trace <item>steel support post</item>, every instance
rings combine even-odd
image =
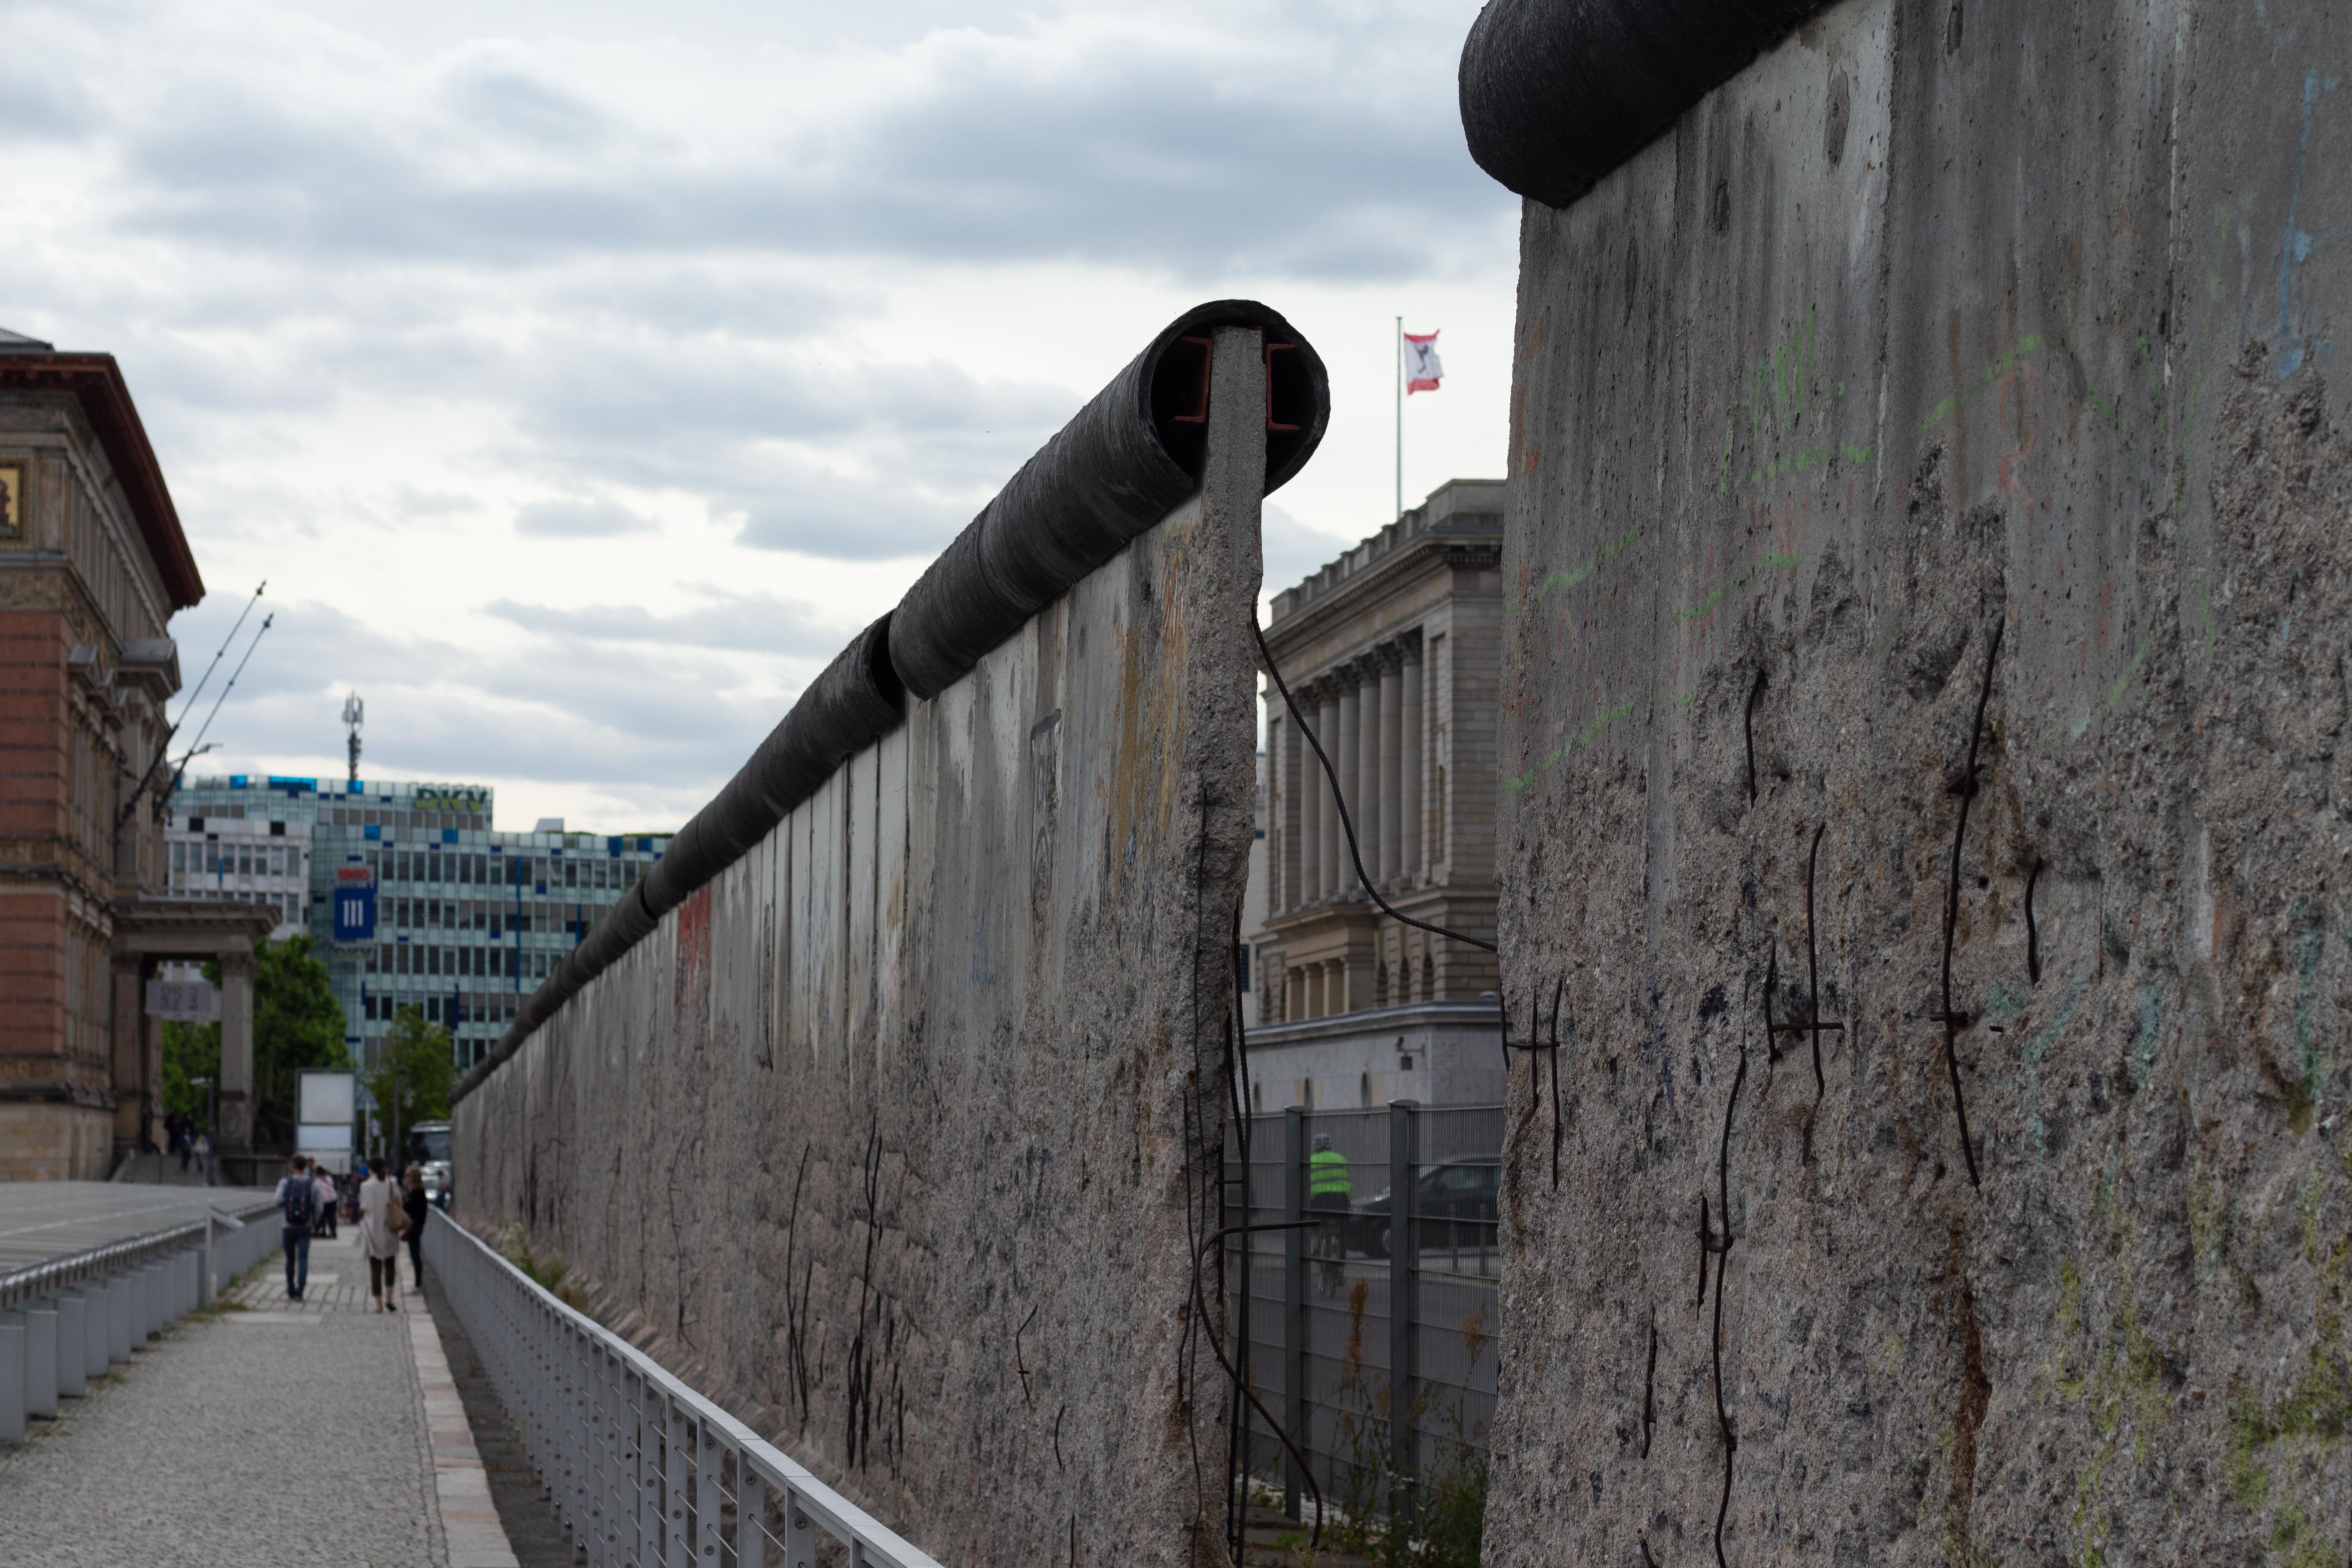
[[[664,1514],[661,1463],[663,1441],[660,1425],[661,1399],[657,1391],[641,1375],[636,1391],[635,1410],[638,1433],[637,1463],[637,1561],[642,1563],[661,1563]]]
[[[58,1312],[54,1302],[46,1299],[27,1303],[24,1310],[26,1329],[26,1408],[29,1415],[54,1418],[58,1414]]]
[[[751,1467],[745,1456],[738,1454],[735,1546],[737,1568],[764,1568],[766,1538],[765,1521],[765,1482]],[[853,1545],[853,1558],[862,1555]]]
[[[1284,1127],[1284,1219],[1292,1226],[1285,1231],[1285,1291],[1283,1380],[1286,1397],[1285,1417],[1292,1442],[1303,1452],[1306,1447],[1307,1386],[1308,1329],[1305,1280],[1307,1251],[1306,1232],[1297,1226],[1306,1212],[1307,1158],[1303,1108],[1294,1106],[1286,1109]],[[1286,1445],[1284,1466],[1284,1513],[1289,1520],[1300,1518],[1300,1494],[1307,1483]]]
[[[22,1313],[0,1312],[0,1442],[21,1444],[26,1439],[26,1328]]]
[[[1390,1134],[1391,1219],[1389,1301],[1390,1327],[1390,1508],[1397,1539],[1411,1539],[1414,1503],[1415,1439],[1412,1415],[1417,1371],[1414,1362],[1418,1275],[1417,1168],[1414,1160],[1416,1105],[1411,1100],[1391,1102]]]
[[[798,1497],[788,1490],[781,1511],[783,1529],[783,1553],[784,1568],[810,1568],[815,1562],[817,1531],[802,1505]]]
[[[719,1563],[723,1534],[723,1450],[706,1422],[698,1421],[695,1494],[699,1562],[714,1566]]]
[[[693,1563],[687,1504],[690,1442],[686,1415],[674,1401],[665,1400],[666,1500],[665,1563],[680,1566]]]
[[[55,1299],[58,1310],[58,1388],[61,1396],[79,1397],[86,1395],[89,1353],[86,1337],[89,1301],[85,1293],[78,1289],[60,1292]]]

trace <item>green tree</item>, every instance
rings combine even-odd
[[[352,1066],[344,1042],[348,1018],[341,1003],[335,998],[327,969],[315,953],[313,939],[305,932],[280,942],[263,942],[257,948],[254,1003],[254,1085],[257,1138],[290,1146],[294,1136],[299,1071],[306,1068],[343,1069]]]
[[[362,1079],[376,1107],[375,1115],[388,1135],[394,1121],[404,1131],[418,1121],[446,1119],[449,1112],[449,1097],[456,1081],[454,1048],[447,1028],[426,1022],[417,1007],[401,1007],[378,1052],[376,1065]]]
[[[263,1142],[292,1145],[299,1074],[304,1068],[348,1069],[352,1065],[345,1044],[346,1015],[309,934],[299,934],[280,942],[263,942],[257,949],[254,995],[254,1085],[257,1138]],[[163,1102],[165,1109],[206,1117],[212,1090],[191,1080],[201,1077],[218,1082],[221,1043],[219,1024],[165,1023],[163,1029]],[[217,963],[207,963],[202,973],[215,986],[221,980]]]
[[[208,1128],[212,1106],[210,1088],[192,1081],[199,1078],[217,1083],[220,1050],[220,1025],[165,1021],[162,1026],[163,1102],[164,1111],[188,1114]]]

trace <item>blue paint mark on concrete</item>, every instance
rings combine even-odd
[[[2323,92],[2333,91],[2340,83],[2341,78],[2322,79],[2315,70],[2307,71],[2303,95],[2298,152],[2285,230],[2281,246],[2279,343],[2276,376],[2284,381],[2303,366],[2306,358],[2306,345],[2297,341],[2292,288],[2294,268],[2307,259],[2317,240],[2301,226],[2303,182],[2308,156],[2313,108]]]

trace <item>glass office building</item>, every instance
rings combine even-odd
[[[236,774],[188,782],[172,800],[169,837],[194,847],[269,836],[271,829],[247,824],[287,824],[277,836],[307,837],[309,874],[302,924],[315,937],[348,1018],[346,1037],[356,1060],[368,1062],[400,1007],[410,1006],[451,1030],[460,1069],[479,1059],[504,1031],[520,1002],[665,851],[668,835],[618,837],[560,831],[501,832],[491,829],[494,793],[488,786]],[[252,897],[220,879],[221,897]],[[191,847],[184,854],[194,864],[206,851]]]

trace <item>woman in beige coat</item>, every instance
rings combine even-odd
[[[372,1292],[378,1310],[397,1310],[397,1256],[401,1241],[389,1215],[401,1205],[399,1194],[389,1178],[390,1162],[380,1156],[369,1161],[370,1177],[361,1184],[358,1194],[362,1247],[368,1259]]]

